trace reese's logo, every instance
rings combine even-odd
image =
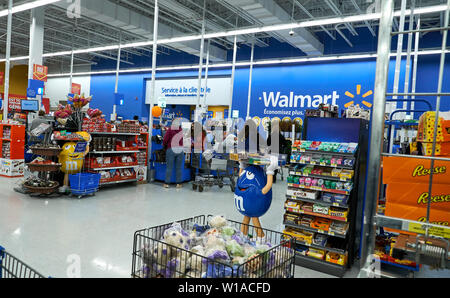
[[[433,222],[430,222],[430,224],[440,225],[445,226],[449,226],[449,222],[445,221],[437,221]],[[426,217],[421,217],[416,221],[422,222],[426,222]]]
[[[444,195],[446,194],[441,195],[433,196],[430,197],[429,193],[427,192],[421,194],[417,201],[418,204],[427,204],[429,199],[430,201],[431,199],[431,203],[441,203],[450,202],[450,194]]]
[[[413,177],[419,177],[426,176],[431,174],[432,170],[430,169],[425,168],[423,165],[418,165],[414,170],[412,174]],[[433,174],[442,174],[446,173],[446,167],[444,166],[440,167],[435,167],[433,170]]]

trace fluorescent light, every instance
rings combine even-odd
[[[119,45],[110,45],[112,46],[107,46],[92,48],[87,49],[75,50],[73,51],[75,55],[76,54],[86,53],[93,52],[105,51],[112,50],[117,50],[119,49]]]
[[[16,6],[12,8],[12,13],[15,13],[31,9],[36,8],[42,6],[48,5],[53,3],[61,1],[62,0],[38,0],[40,1],[35,1]]]
[[[369,59],[378,57],[376,53],[370,53],[366,54],[355,54],[335,56],[309,57],[290,58],[284,59],[261,60],[252,62],[255,65],[263,65],[286,64],[303,63],[308,62],[327,61],[350,60]],[[156,71],[164,71],[185,70],[198,69],[200,65],[181,65],[177,66],[165,66],[157,67]],[[116,73],[115,69],[114,70],[100,71],[76,73],[72,74],[75,76],[87,75],[110,74]],[[152,68],[136,68],[132,69],[128,69],[120,70],[119,73],[129,73],[148,72],[152,71]],[[219,63],[215,64],[210,64],[208,68],[221,68],[232,67],[232,63]],[[441,53],[441,50],[424,50],[417,53],[420,55],[435,55]],[[238,62],[234,65],[237,67],[249,66],[251,61],[245,61],[243,62]],[[70,76],[70,72],[65,74],[49,74],[48,77],[61,77]],[[395,52],[390,54],[391,57],[396,56]],[[408,55],[403,51],[402,56]],[[446,53],[450,53],[450,50],[446,50]],[[202,68],[206,68],[205,64]]]
[[[19,5],[12,8],[11,12],[12,14],[28,10],[42,6],[43,6],[55,3],[60,1],[62,0],[37,0],[39,1],[35,1]],[[0,11],[0,17],[3,17],[8,15],[8,8],[4,10]]]

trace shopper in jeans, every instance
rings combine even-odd
[[[166,152],[166,177],[164,187],[169,188],[174,167],[175,165],[177,188],[181,188],[182,176],[182,172],[183,162],[185,157],[183,149],[183,136],[180,119],[175,119],[172,124],[166,132],[164,136],[163,145]]]

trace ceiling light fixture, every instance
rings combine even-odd
[[[43,6],[55,3],[60,1],[62,0],[37,0],[39,1],[35,1],[19,5],[16,6],[12,8],[12,14],[28,10],[42,6]],[[8,15],[8,8],[4,10],[0,11],[0,17],[3,17]]]
[[[356,60],[376,58],[378,54],[374,53],[367,54],[358,54],[334,56],[312,57],[291,58],[254,61],[253,65],[265,65],[288,64],[311,62],[326,61],[349,60]],[[199,65],[182,65],[178,66],[165,66],[157,67],[157,71],[166,71],[183,70],[198,69]],[[113,74],[117,72],[114,70],[110,70],[106,71],[98,71],[77,73],[73,73],[73,76],[93,75],[104,74]],[[128,69],[120,70],[119,73],[127,73],[150,72],[153,68],[135,68],[133,69]],[[223,68],[232,67],[232,63],[219,63],[215,64],[210,64],[208,68]],[[433,55],[440,54],[441,50],[424,50],[417,53],[420,55]],[[237,67],[249,66],[251,62],[247,61],[242,62],[238,62],[234,65]],[[61,74],[49,74],[48,77],[61,77],[70,76],[70,73],[65,73]],[[403,52],[401,56],[406,56],[407,52]],[[395,57],[396,53],[391,53],[390,56]],[[450,54],[450,49],[445,52]],[[206,69],[206,66],[202,67]]]

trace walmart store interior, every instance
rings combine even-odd
[[[450,0],[124,0],[0,0],[0,278],[16,277],[109,278],[219,278],[230,277],[261,278],[417,278],[450,277],[450,42],[448,37]]]

